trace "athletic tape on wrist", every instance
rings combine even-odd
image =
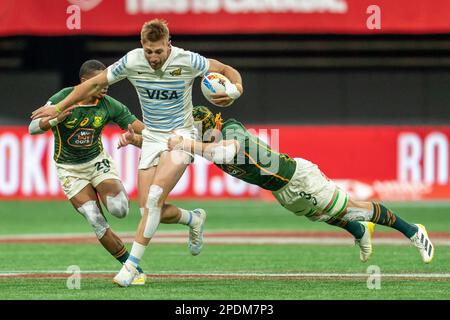
[[[225,92],[228,96],[234,100],[238,99],[239,98],[241,94],[237,88],[235,84],[227,83],[225,85]]]
[[[49,122],[50,126],[52,127],[56,126],[59,122],[57,118],[52,118],[54,119],[50,119]]]

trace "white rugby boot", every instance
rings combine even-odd
[[[434,256],[434,246],[431,241],[424,226],[420,224],[415,224],[418,228],[418,230],[410,239],[415,247],[417,247],[420,253],[422,259],[424,263],[430,263],[432,260]]]
[[[130,284],[134,286],[145,285],[147,278],[147,277],[145,273],[139,273],[133,280]]]
[[[198,221],[195,225],[190,227],[188,247],[192,255],[197,255],[200,253],[203,246],[203,236],[204,226],[206,219],[206,211],[200,208],[192,210],[192,214],[196,215]]]
[[[137,276],[139,276],[139,273],[134,265],[130,263],[126,262],[122,265],[122,267],[118,274],[113,278],[113,282],[122,287],[128,287]]]
[[[365,231],[361,239],[355,239],[355,244],[357,244],[360,248],[360,260],[363,262],[367,262],[369,259],[372,253],[372,235],[374,231],[375,224],[371,222],[360,222],[364,227]]]

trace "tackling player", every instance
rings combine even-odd
[[[241,76],[237,70],[214,59],[207,59],[200,55],[171,45],[169,31],[165,21],[155,19],[144,24],[141,31],[141,41],[142,47],[128,52],[123,58],[103,72],[78,86],[63,100],[51,107],[43,107],[33,112],[32,116],[37,117],[44,114],[53,118],[70,106],[98,92],[107,86],[126,78],[134,85],[140,101],[145,127],[142,133],[143,140],[138,177],[139,203],[142,216],[129,258],[113,281],[121,286],[128,286],[138,273],[136,269],[150,240],[153,236],[161,220],[161,211],[168,195],[178,181],[193,158],[191,153],[178,150],[168,151],[167,142],[172,130],[177,130],[177,134],[194,139],[194,131],[192,111],[192,86],[195,78],[200,77],[209,72],[217,72],[226,76],[232,83],[225,92],[214,95],[214,102],[225,106],[230,104],[242,94],[243,90]],[[191,228],[189,245],[192,255],[199,254],[203,243],[203,226],[206,216],[205,210],[198,209],[191,212],[184,210],[175,212],[185,224],[194,224],[199,227]]]
[[[101,133],[106,124],[112,121],[125,130],[130,124],[137,132],[141,132],[144,126],[135,116],[131,114],[127,107],[111,97],[107,96],[107,86],[102,91],[83,100],[76,109],[67,109],[55,118],[44,117],[33,120],[29,126],[29,134],[41,134],[51,129],[55,138],[54,147],[54,158],[58,175],[63,191],[73,206],[87,221],[92,227],[99,241],[107,251],[123,264],[127,259],[129,254],[122,241],[111,229],[103,213],[98,197],[110,213],[117,218],[123,218],[127,216],[129,209],[128,197],[118,175],[114,162],[108,153],[104,150],[101,139]],[[107,69],[99,60],[89,60],[82,64],[79,74],[80,81],[84,82]],[[52,96],[47,104],[54,105],[61,101],[74,90],[70,87],[62,90]],[[146,279],[143,271],[139,268],[140,276],[136,278],[133,284],[144,284]]]
[[[393,228],[404,234],[418,249],[424,262],[430,263],[434,255],[434,248],[424,226],[417,224],[411,224],[405,221],[382,204],[377,202],[358,201],[350,198],[346,192],[339,188],[321,172],[318,166],[307,160],[300,158],[293,159],[287,155],[275,151],[257,137],[253,135],[239,122],[233,119],[222,122],[220,115],[214,115],[207,107],[194,107],[194,120],[198,122],[205,142],[197,141],[181,136],[177,136],[169,139],[169,150],[181,149],[201,155],[214,163],[223,171],[239,179],[271,191],[281,205],[297,215],[306,217],[314,221],[322,221],[345,229],[351,233],[360,247],[360,259],[364,262],[368,260],[372,252],[371,238],[375,223]],[[274,169],[272,163],[265,161],[269,158],[278,165]]]

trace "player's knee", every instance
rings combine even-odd
[[[99,207],[97,205],[96,201],[88,201],[81,206],[77,209],[86,219],[93,229],[98,239],[101,239],[104,235],[109,227],[108,223],[100,211]]]
[[[366,208],[358,207],[347,207],[347,212],[341,219],[345,221],[371,221],[372,215],[373,215],[373,211]]]
[[[163,189],[159,186],[154,184],[150,186],[149,192],[147,200],[147,208],[151,208],[158,207],[158,203],[163,193]]]
[[[110,196],[106,196],[107,208],[109,212],[113,215],[118,218],[123,218],[127,216],[129,211],[129,204],[128,199],[124,192],[122,191],[115,196],[114,197]]]
[[[157,206],[163,192],[163,189],[157,185],[151,185],[150,188],[148,197],[147,202],[148,214],[144,231],[144,237],[148,238],[152,238],[160,222],[161,214],[161,208]]]

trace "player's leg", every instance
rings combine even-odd
[[[397,230],[406,236],[418,249],[424,262],[429,263],[433,259],[434,253],[434,246],[431,241],[424,226],[419,224],[413,224],[406,221],[383,205],[383,204],[376,202],[359,201],[351,199],[349,199],[346,210],[339,215],[339,218],[346,221],[370,221],[376,224],[387,226]]]
[[[122,241],[112,232],[108,223],[102,212],[95,189],[88,183],[83,189],[70,199],[70,201],[76,210],[83,216],[93,229],[99,241],[103,246],[111,255],[116,256],[124,247]]]
[[[123,243],[115,237],[102,213],[100,203],[99,205],[97,194],[91,183],[89,182],[96,173],[93,173],[93,165],[89,163],[75,165],[61,164],[56,164],[58,175],[63,191],[74,207],[87,221],[93,229],[99,241],[105,249],[113,255],[118,254],[123,247]]]
[[[344,192],[336,187],[333,196],[326,207],[317,214],[323,217],[323,221],[330,225],[336,226],[345,229],[353,235],[355,239],[355,244],[359,246],[360,250],[360,260],[363,262],[367,262],[372,254],[373,250],[372,241],[372,237],[375,225],[371,222],[354,220],[347,220],[341,219],[343,212],[345,212],[349,202],[349,196]],[[328,181],[329,186],[333,186],[333,182]],[[313,220],[314,220],[314,217],[307,217]]]
[[[153,236],[161,220],[161,212],[166,198],[181,177],[189,163],[189,156],[183,152],[177,151],[168,152],[166,151],[160,155],[158,165],[145,170],[139,170],[138,180],[139,194],[139,204],[142,212],[142,216],[129,258],[124,266],[114,279],[114,282],[121,286],[128,286],[134,275],[133,268],[138,265],[144,254],[146,247]]]
[[[95,186],[95,188],[102,202],[109,212],[114,216],[120,219],[126,217],[129,211],[129,200],[126,191],[123,186],[123,185],[119,179],[113,179],[109,178],[102,181]]]
[[[118,218],[122,218],[126,217],[129,211],[129,204],[128,197],[121,181],[117,179],[108,178],[102,181],[97,176],[96,181],[100,181],[95,188],[99,197],[104,205],[111,214]],[[115,253],[111,253],[121,264],[125,263],[129,257],[129,253],[120,238],[109,228],[108,235],[118,243],[121,244],[120,249]],[[144,285],[146,281],[146,277],[144,272],[140,266],[136,266],[140,276],[135,279],[132,284]]]
[[[366,256],[371,253],[371,237],[367,236],[373,229],[372,225],[366,225],[356,221],[344,221],[336,220],[330,221],[330,212],[334,213],[345,209],[348,199],[346,194],[337,188],[335,184],[325,176],[317,166],[310,161],[300,158],[296,158],[297,167],[295,172],[287,186],[281,190],[273,193],[282,206],[299,216],[304,216],[313,221],[326,222],[334,226],[339,227],[344,229],[353,235],[356,243],[360,246],[360,256],[362,261],[367,261]],[[370,248],[369,252],[364,248]]]

